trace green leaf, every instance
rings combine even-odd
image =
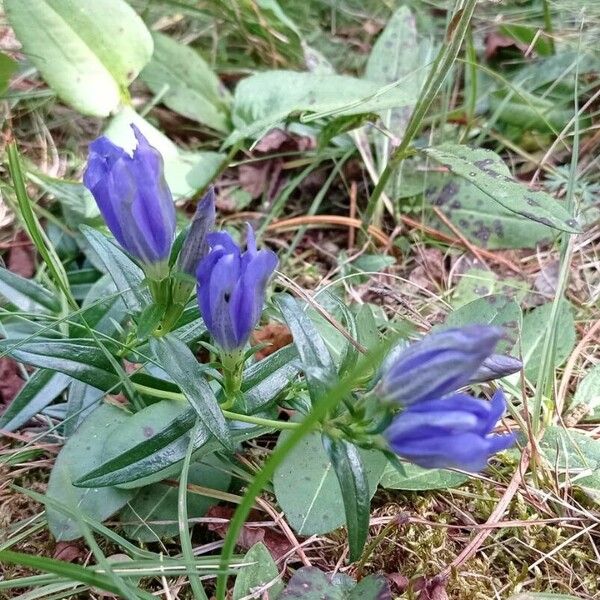
[[[0,52],[0,97],[5,93],[8,88],[11,77],[18,67],[18,63],[4,53]]]
[[[54,574],[60,577],[71,581],[80,582],[90,586],[104,590],[118,596],[122,593],[122,590],[114,584],[112,579],[108,576],[94,571],[93,568],[86,567],[42,556],[33,555],[5,550],[0,551],[0,561],[5,563],[23,566]],[[153,597],[144,595],[143,598]]]
[[[182,461],[186,453],[189,441],[187,434],[196,421],[196,412],[190,408],[184,408],[178,415],[164,416],[148,414],[148,421],[144,421],[145,417],[135,416],[158,408],[148,407],[132,416],[132,428],[119,435],[115,432],[115,440],[111,444],[115,453],[112,458],[81,478],[77,485],[122,485],[131,482],[134,487],[144,483],[142,478],[149,477],[146,482],[164,478],[158,474],[161,470],[170,468]],[[262,402],[268,405],[291,381],[286,377],[282,377],[282,365],[287,359],[289,350],[285,348],[246,370],[243,378],[246,397],[253,396],[256,389],[260,390]],[[201,430],[194,443],[195,449],[195,458],[222,449],[221,444],[216,440],[207,438],[207,433]],[[249,428],[232,431],[233,442],[239,443],[267,432],[265,428]],[[169,405],[174,406],[173,402],[163,402],[152,406]],[[153,430],[143,430],[148,423]],[[268,365],[275,367],[272,371]]]
[[[501,294],[490,294],[468,303],[450,313],[443,324],[443,328],[458,327],[472,324],[491,325],[503,328],[505,337],[499,342],[496,352],[501,353],[507,353],[511,351],[517,342],[521,330],[522,318],[521,309],[515,300]]]
[[[317,402],[337,380],[337,375],[334,363],[323,339],[316,329],[310,318],[302,309],[299,303],[292,297],[286,294],[282,294],[277,297],[276,302],[292,334],[295,346],[298,352],[306,378],[310,395],[313,402]]]
[[[292,115],[303,112],[312,113],[312,117],[349,115],[378,112],[385,109],[405,106],[414,101],[414,94],[400,86],[395,86],[390,89],[384,88],[377,83],[342,75],[324,74],[279,70],[259,73],[243,79],[236,87],[233,104],[232,119],[236,129],[226,141],[226,145],[231,145],[245,138],[257,137]]]
[[[158,360],[159,364],[180,388],[201,421],[205,426],[226,449],[233,451],[234,449],[227,422],[222,412],[214,392],[206,381],[203,367],[198,362],[191,350],[182,342],[170,334],[163,338],[151,340],[150,346]]]
[[[403,88],[413,95],[410,103],[382,112],[381,116],[384,127],[399,138],[403,135],[414,105],[426,78],[433,55],[430,40],[419,40],[414,15],[407,6],[400,6],[389,20],[373,46],[367,62],[365,78],[383,85],[400,81]],[[388,135],[375,131],[375,148],[380,172],[386,166],[392,149],[392,141]]]
[[[80,425],[88,416],[98,406],[105,395],[104,391],[82,382],[78,380],[74,380],[70,385],[67,398],[67,406],[65,416],[63,423],[63,434],[68,438],[77,430]]]
[[[306,600],[392,600],[388,582],[383,575],[370,575],[362,579],[358,584],[350,577],[344,574],[338,574],[333,576],[327,575],[315,567],[302,567],[294,573],[283,593],[279,596],[279,600],[292,600],[300,597]]]
[[[116,387],[121,381],[107,357],[99,347],[89,340],[85,339],[72,339],[68,340],[35,338],[35,341],[15,342],[11,340],[0,340],[0,352],[4,352],[19,362],[45,369],[57,371],[89,384],[106,390]]]
[[[119,514],[119,518],[126,536],[139,542],[149,543],[176,537],[178,533],[178,487],[164,483],[156,483],[139,489],[135,496]],[[189,470],[188,483],[216,490],[227,491],[231,482],[231,476],[224,468],[222,462],[216,459],[215,455],[210,455],[198,463],[192,463]],[[216,504],[218,500],[198,493],[188,492],[187,497],[188,518],[201,518],[210,507]]]
[[[229,131],[227,106],[230,102],[229,94],[217,77],[197,51],[172,39],[166,35],[154,32],[152,36],[154,41],[154,52],[151,60],[140,75],[143,80],[154,93],[160,96],[161,101],[172,110],[186,117],[223,132]]]
[[[370,514],[370,502],[371,496],[367,478],[360,454],[356,446],[343,440],[336,440],[329,438],[324,438],[325,449],[330,458],[340,486],[344,506],[346,525],[348,530],[349,558],[351,562],[357,561],[361,556],[368,533]]]
[[[105,403],[93,412],[67,442],[58,455],[51,473],[46,495],[71,507],[75,507],[88,517],[102,521],[118,511],[133,496],[129,491],[109,487],[89,489],[76,488],[72,485],[73,481],[104,460],[105,452],[105,444],[109,433],[127,418],[127,412]],[[79,538],[82,534],[78,525],[73,519],[49,507],[46,511],[49,529],[57,540],[69,540]]]
[[[557,236],[556,230],[525,218],[518,214],[509,210],[497,202],[490,202],[488,194],[482,191],[475,185],[457,176],[440,173],[427,173],[423,181],[425,199],[442,212],[465,236],[469,240],[480,247],[492,249],[521,248],[534,248],[539,244],[549,242]],[[437,228],[452,233],[445,223],[432,214],[429,221]],[[511,172],[503,162],[498,162],[495,171],[509,177]]]
[[[118,107],[127,88],[152,55],[152,39],[142,20],[124,0],[37,0],[5,0],[4,5],[10,23],[28,58],[38,69],[51,88],[66,102],[82,113],[95,116],[107,116]]]
[[[283,583],[279,577],[279,571],[267,547],[262,542],[258,542],[249,549],[239,570],[236,577],[232,596],[232,600],[240,600],[253,594],[257,594],[259,590],[267,590],[268,598],[275,600],[279,595],[283,589]],[[255,597],[263,597],[264,594]]]
[[[0,268],[0,295],[4,296],[8,301],[19,309],[24,312],[31,312],[56,313],[60,311],[60,303],[57,297],[39,284],[29,279],[24,278],[4,268]]]
[[[287,520],[299,535],[310,535],[327,533],[344,525],[344,510],[341,489],[331,461],[324,449],[320,434],[312,433],[305,436],[302,441],[290,452],[275,472],[273,483],[278,502],[285,513]],[[358,450],[367,476],[369,487],[368,500],[373,496],[386,463],[385,457],[378,451]],[[281,432],[277,445],[284,443],[290,432]]]
[[[387,489],[397,489],[413,491],[431,490],[455,488],[469,479],[468,475],[463,474],[443,469],[425,469],[410,463],[402,464],[404,472],[400,473],[393,465],[389,464],[386,467],[381,478],[380,485]]]
[[[33,374],[0,417],[0,428],[9,431],[14,431],[20,427],[41,411],[65,390],[71,380],[67,375],[50,370],[40,369]]]
[[[131,107],[127,106],[122,109],[111,120],[104,133],[112,142],[128,151],[132,151],[136,145],[136,140],[130,125],[135,124],[153,147],[157,149],[162,155],[164,162],[165,179],[175,200],[192,196],[205,188],[214,178],[226,158],[224,154],[213,152],[191,152],[180,149],[160,131],[139,115]]]
[[[541,365],[542,351],[552,309],[552,303],[547,303],[524,315],[521,345],[525,375],[532,380],[536,381]],[[559,367],[570,355],[575,345],[576,339],[575,327],[571,305],[568,300],[564,299],[560,303],[556,327],[557,333],[553,349],[554,366]]]
[[[555,426],[547,427],[542,439],[539,443],[539,447],[549,464],[555,471],[560,480],[581,488],[591,496],[600,505],[600,441],[590,436],[572,429]]]
[[[600,364],[595,364],[585,375],[578,385],[573,398],[569,406],[570,409],[576,407],[586,407],[587,411],[583,419],[586,420],[596,420],[600,415]]]
[[[579,233],[581,229],[577,221],[551,196],[545,192],[532,190],[505,173],[505,165],[497,154],[487,149],[473,149],[465,146],[446,143],[439,146],[424,149],[423,153],[433,160],[441,164],[455,174],[465,179],[474,185],[492,200],[500,204],[510,211],[549,227],[570,233]]]
[[[144,282],[144,273],[125,253],[101,233],[90,227],[83,225],[81,231],[107,272],[113,280],[117,289],[122,295],[123,300],[131,312],[139,312],[151,302],[151,296]]]

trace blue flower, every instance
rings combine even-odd
[[[266,249],[257,251],[253,229],[248,224],[247,233],[247,249],[244,253],[227,232],[210,233],[207,237],[210,251],[200,262],[197,269],[197,294],[200,311],[207,328],[218,346],[228,352],[240,349],[245,345],[259,320],[262,311],[266,286],[277,265],[277,257],[273,251]]]
[[[439,399],[413,404],[393,420],[386,432],[386,436],[391,447],[400,456],[424,468],[456,468],[475,473],[485,468],[488,459],[492,454],[506,449],[515,443],[515,434],[493,435],[492,431],[505,410],[506,402],[503,392],[498,390],[489,402],[458,393]]]
[[[376,391],[382,397],[406,406],[430,400],[435,400],[468,384],[484,362],[493,352],[502,334],[502,330],[495,327],[480,325],[471,325],[460,328],[454,328],[427,335],[421,340],[392,354],[384,364],[382,376]]]
[[[213,230],[216,218],[215,199],[214,187],[210,188],[197,205],[197,208],[185,240],[180,251],[177,262],[179,270],[190,275],[195,275],[199,262],[209,251],[208,235]]]
[[[176,224],[175,208],[171,194],[164,177],[162,156],[153,148],[135,125],[131,125],[137,140],[137,146],[131,155],[104,136],[97,139],[90,145],[88,164],[84,174],[84,184],[91,192],[109,228],[118,242],[126,251],[146,265],[152,265],[167,260],[172,246]]]

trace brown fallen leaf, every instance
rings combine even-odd
[[[73,563],[78,561],[86,556],[87,552],[83,546],[75,542],[67,541],[58,541],[53,554],[53,558],[66,562]]]
[[[258,542],[262,542],[267,548],[275,561],[287,554],[293,547],[288,538],[274,529],[272,525],[266,525],[264,527],[244,525],[237,541],[237,545],[245,550],[249,549]],[[219,506],[211,507],[205,516],[209,517],[223,519],[231,519],[235,510],[231,507]],[[208,525],[208,529],[216,533],[220,536],[224,538],[227,534],[229,523],[212,523]],[[257,521],[260,517],[260,513],[254,511],[249,514],[248,521]]]
[[[23,386],[24,382],[20,375],[18,368],[17,363],[8,357],[2,357],[0,360],[0,414],[10,404]]]
[[[286,325],[274,322],[268,324],[254,332],[252,336],[252,343],[257,344],[265,343],[270,344],[257,352],[255,356],[257,360],[261,360],[278,350],[292,343],[293,338],[289,329]]]

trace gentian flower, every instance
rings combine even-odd
[[[109,228],[120,245],[145,266],[158,265],[168,259],[172,246],[176,224],[175,208],[171,194],[164,177],[162,157],[158,151],[150,145],[137,127],[131,124],[138,144],[131,155],[104,136],[97,139],[90,145],[88,164],[84,174],[84,184],[91,192]]]
[[[227,232],[210,233],[207,237],[210,249],[207,255],[201,259],[197,269],[197,294],[200,311],[206,326],[217,345],[226,352],[241,350],[248,340],[261,315],[267,283],[277,265],[277,257],[273,251],[266,249],[257,251],[253,229],[248,224],[247,233],[247,248],[244,253]]]
[[[213,230],[216,218],[215,197],[214,188],[210,187],[198,204],[188,232],[178,257],[177,264],[180,271],[189,275],[194,276],[199,262],[209,251],[208,234]]]
[[[506,449],[514,444],[516,435],[512,434],[502,435],[493,435],[492,431],[505,410],[506,402],[503,392],[499,390],[494,395],[490,403],[464,394],[456,393],[440,399],[419,402],[410,406],[395,419],[386,431],[386,437],[392,449],[400,456],[424,468],[457,468],[471,472],[477,472],[484,468],[490,455]]]
[[[375,391],[379,396],[406,406],[439,398],[468,384],[483,363],[493,352],[502,334],[502,330],[495,327],[480,325],[470,325],[465,327],[449,329],[427,335],[421,340],[392,354],[384,364],[382,377]]]
[[[516,358],[507,355],[493,354],[484,360],[477,370],[469,380],[469,384],[481,383],[495,379],[499,379],[518,372],[522,367],[522,362]]]

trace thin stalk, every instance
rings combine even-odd
[[[227,410],[222,410],[223,415],[228,419],[252,424],[278,430],[292,430],[299,427],[299,423],[288,422],[264,418],[251,415],[247,415]],[[186,398],[182,393],[176,392],[172,392],[165,390],[161,390],[140,384],[132,382],[133,387],[142,394],[163,399],[186,402]]]
[[[178,493],[178,523],[180,539],[185,566],[189,569],[189,573],[188,577],[195,600],[208,600],[198,575],[195,571],[195,561],[189,528],[187,504],[187,487],[189,470],[194,447],[194,443],[199,427],[199,421],[197,420],[190,436],[190,442],[188,446],[184,460],[180,477]]]
[[[415,108],[412,114],[401,142],[392,155],[370,197],[368,203],[363,220],[366,226],[370,224],[376,211],[381,196],[395,168],[407,157],[413,152],[410,145],[421,127],[424,118],[434,101],[458,55],[476,5],[478,0],[466,0],[464,7],[456,12],[450,23],[447,34],[451,38],[449,43],[443,45],[434,62],[429,75],[422,89]]]

